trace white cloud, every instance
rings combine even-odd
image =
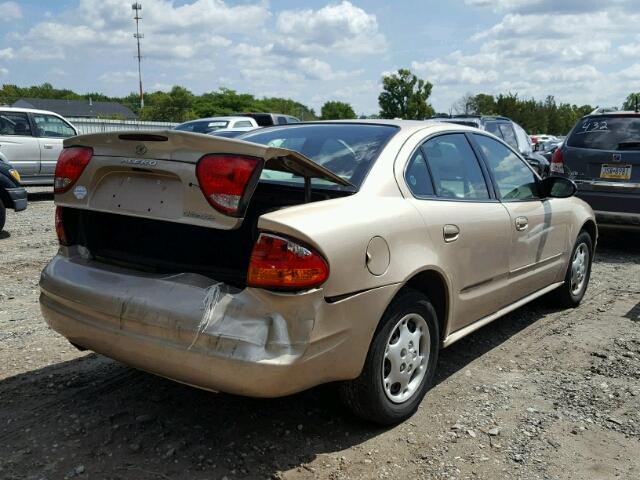
[[[23,17],[22,12],[20,6],[16,2],[12,1],[5,2],[0,2],[0,21],[10,22],[21,19]]]
[[[0,49],[0,60],[9,60],[14,58],[14,53],[13,48],[9,47],[4,49]]]
[[[604,1],[600,0],[465,0],[465,5],[473,7],[489,7],[498,12],[513,12],[537,14],[539,15],[553,13],[583,13],[583,12],[604,10],[632,4],[635,0],[608,0]]]
[[[0,76],[4,76],[9,74],[9,70],[7,68],[1,67],[0,68]]]
[[[619,49],[621,54],[628,57],[633,57],[637,58],[640,57],[640,43],[635,43],[637,44],[627,44],[621,45]]]
[[[330,4],[317,10],[308,9],[302,10],[290,10],[279,13],[277,17],[276,28],[280,36],[280,43],[283,49],[304,54],[315,52],[326,52],[330,51],[345,55],[364,55],[380,53],[386,50],[388,44],[383,34],[379,32],[378,22],[375,15],[369,13],[347,1],[343,1],[338,4]]]
[[[617,73],[615,77],[620,77],[626,79],[633,80],[637,81],[640,76],[640,63],[636,63],[631,66]]]
[[[118,83],[129,82],[132,80],[138,80],[138,73],[135,71],[117,71],[115,72],[111,72],[105,73],[99,76],[98,79],[100,82],[109,83]]]

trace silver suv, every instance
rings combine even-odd
[[[21,175],[23,185],[52,185],[57,161],[63,146],[62,142],[66,138],[77,135],[77,131],[74,126],[58,114],[49,111],[4,107],[0,107],[0,161],[12,165]]]

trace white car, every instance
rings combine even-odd
[[[49,111],[6,107],[0,107],[0,161],[10,164],[20,173],[22,185],[53,185],[56,164],[60,153],[63,147],[63,140],[78,134],[76,128],[60,115]]]
[[[211,133],[218,130],[227,129],[251,129],[256,128],[260,125],[253,118],[241,116],[222,116],[218,117],[203,118],[186,122],[174,127],[175,130],[207,134]]]

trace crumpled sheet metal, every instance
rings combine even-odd
[[[198,274],[186,273],[170,275],[141,274],[132,276],[131,271],[112,266],[101,265],[94,269],[90,260],[75,256],[75,258],[56,257],[43,271],[41,285],[50,292],[91,307],[94,312],[113,328],[135,335],[154,338],[174,348],[182,348],[205,355],[219,356],[248,361],[290,362],[303,354],[309,344],[317,312],[324,301],[320,290],[294,295],[281,295],[248,288],[243,290],[220,283]]]

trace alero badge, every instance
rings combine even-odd
[[[141,156],[147,153],[147,147],[144,145],[140,144],[135,147],[135,152],[136,154]]]

